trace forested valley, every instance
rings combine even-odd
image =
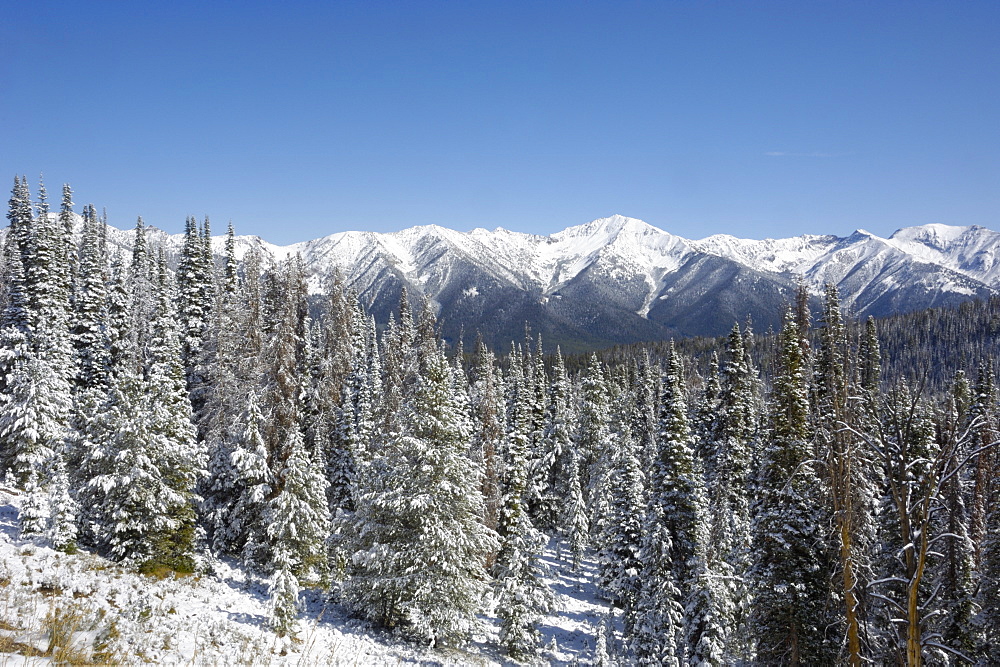
[[[268,582],[271,627],[279,634],[292,633],[302,589],[316,589],[343,602],[355,615],[414,642],[460,646],[491,604],[500,620],[499,644],[512,660],[531,661],[540,649],[535,626],[553,600],[543,580],[542,550],[557,538],[572,563],[596,557],[600,589],[622,620],[593,658],[605,664],[999,664],[1000,656],[1000,431],[996,382],[997,302],[972,302],[957,308],[854,323],[841,312],[836,287],[827,286],[823,311],[813,318],[804,295],[789,305],[782,330],[759,336],[737,323],[728,338],[633,346],[567,360],[530,332],[504,350],[442,341],[432,306],[404,293],[396,315],[381,327],[338,275],[328,276],[320,302],[310,297],[300,261],[272,265],[254,251],[237,259],[230,225],[226,256],[212,255],[209,223],[189,220],[177,266],[148,242],[140,218],[130,258],[108,251],[105,222],[92,205],[84,207],[80,229],[68,185],[52,213],[42,187],[33,202],[26,181],[15,178],[2,261],[0,341],[0,463],[7,485],[24,491],[20,534],[64,551],[90,550],[142,572],[206,572],[213,558],[230,557]]]

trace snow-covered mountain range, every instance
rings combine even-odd
[[[298,253],[312,275],[311,289],[319,293],[335,266],[381,322],[396,307],[402,285],[412,295],[424,295],[438,311],[446,337],[455,337],[463,327],[470,340],[480,330],[490,343],[506,348],[511,340],[521,340],[526,322],[547,341],[578,349],[682,335],[719,335],[751,316],[756,330],[778,327],[784,304],[791,300],[800,279],[818,296],[827,282],[838,285],[843,305],[856,316],[881,315],[950,304],[1000,293],[1000,234],[984,227],[934,224],[902,229],[885,239],[860,229],[847,237],[808,235],[784,239],[746,240],[722,234],[695,241],[681,238],[636,219],[615,214],[544,237],[501,229],[460,232],[434,225],[415,227],[392,233],[346,232],[287,246],[275,246],[258,237],[238,236],[239,256],[255,245],[276,262]],[[153,241],[173,251],[180,247],[181,238],[150,229]],[[114,231],[112,240],[123,248],[130,246],[130,232]],[[220,254],[225,240],[213,239]]]

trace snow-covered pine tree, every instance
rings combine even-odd
[[[227,514],[228,521],[219,530],[218,539],[230,552],[239,553],[244,564],[258,572],[266,571],[268,564],[268,547],[267,526],[265,519],[269,498],[275,485],[272,473],[268,465],[268,451],[262,434],[264,418],[259,408],[255,388],[251,387],[245,396],[245,410],[242,417],[243,430],[237,436],[231,456],[231,463],[234,475],[233,481],[235,498],[232,511]]]
[[[138,371],[143,363],[142,355],[148,343],[151,324],[155,318],[155,310],[157,303],[154,297],[155,259],[149,248],[144,221],[139,216],[136,224],[133,244],[132,261],[128,268],[123,285],[128,298],[124,306],[124,322],[120,328],[125,338],[120,345],[127,356],[126,362]],[[112,309],[119,304],[112,304]],[[114,312],[110,316],[114,320]]]
[[[617,416],[613,421],[612,436],[616,449],[610,473],[609,516],[599,540],[601,547],[598,553],[599,571],[599,584],[607,597],[623,609],[626,634],[631,632],[636,619],[640,585],[640,572],[641,568],[640,547],[645,499],[644,479],[640,467],[638,444],[633,436],[625,407],[619,403],[614,411]]]
[[[57,455],[54,461],[49,491],[49,522],[46,537],[55,549],[68,553],[75,553],[77,546],[77,519],[79,512],[78,506],[70,491],[70,483],[63,456]]]
[[[668,518],[661,507],[653,505],[652,501],[646,516],[640,554],[643,564],[641,576],[642,586],[637,617],[630,644],[639,664],[678,667],[682,664],[678,656],[683,653],[684,610],[679,601],[682,595],[673,574],[671,563],[672,538],[666,524]]]
[[[343,317],[331,318],[331,325],[340,330],[348,345],[327,345],[327,373],[334,375],[327,381],[339,383],[338,397],[329,396],[329,400],[340,402],[332,408],[338,413],[333,422],[327,450],[327,474],[330,486],[329,495],[331,511],[353,509],[357,468],[368,460],[375,432],[377,390],[380,385],[378,349],[373,322],[364,312],[356,296],[351,295],[349,307]],[[342,364],[346,364],[346,370],[339,369]],[[334,304],[339,299],[331,299]]]
[[[18,514],[18,518],[20,537],[24,539],[43,537],[48,530],[50,515],[50,502],[48,492],[39,480],[40,475],[33,475],[28,477],[24,487],[24,501]]]
[[[4,391],[0,398],[0,440],[4,447],[5,468],[17,483],[25,489],[30,480],[38,487],[47,480],[47,471],[57,451],[62,448],[65,431],[61,423],[62,405],[57,402],[58,397],[48,393],[53,378],[51,369],[32,352],[26,336],[15,328],[7,327],[0,336],[3,343],[3,365],[6,370]]]
[[[589,541],[590,532],[586,504],[583,494],[580,478],[580,458],[575,447],[571,446],[570,457],[567,469],[568,479],[565,506],[561,524],[561,531],[569,546],[573,571],[577,571]]]
[[[170,489],[171,497],[166,506],[171,529],[158,536],[159,544],[155,547],[157,564],[182,572],[194,571],[196,555],[195,551],[197,506],[201,499],[195,491],[206,473],[207,455],[203,443],[198,441],[193,421],[192,410],[186,387],[179,327],[174,306],[174,284],[161,251],[157,265],[158,274],[155,286],[156,308],[146,352],[146,368],[143,392],[147,415],[149,434],[155,441],[151,448],[158,453],[157,464],[164,484]]]
[[[982,545],[988,534],[986,527],[987,518],[993,506],[990,501],[1000,500],[994,494],[1000,491],[994,481],[1000,473],[1000,455],[993,444],[1000,440],[1000,429],[996,416],[997,394],[994,379],[994,368],[991,360],[980,364],[968,413],[971,447],[977,452],[970,463],[973,475],[970,503],[970,534],[975,550],[977,564],[981,561]]]
[[[63,229],[49,215],[44,186],[40,186],[37,217],[32,220],[27,182],[16,180],[8,214],[11,225],[10,231],[19,252],[9,254],[14,265],[19,253],[21,266],[12,268],[8,306],[0,333],[0,369],[5,371],[0,394],[0,441],[4,442],[3,463],[19,483],[25,484],[32,475],[40,485],[47,480],[48,467],[55,453],[63,449],[67,438],[71,404],[70,379],[73,372],[68,326],[69,320],[69,296],[66,261],[59,262],[65,249]]]
[[[718,352],[713,350],[710,360],[707,373],[704,379],[702,393],[694,407],[692,433],[695,439],[695,454],[704,463],[706,483],[715,479],[715,438],[718,426],[717,421],[720,396],[722,391],[721,384]]]
[[[921,400],[906,385],[891,391],[884,402],[882,419],[877,434],[877,446],[885,471],[888,510],[882,514],[881,536],[892,559],[885,562],[879,579],[872,584],[885,619],[883,623],[895,632],[883,660],[893,660],[910,665],[921,665],[927,660],[942,662],[951,659],[953,648],[942,643],[938,625],[943,611],[935,576],[944,540],[951,538],[941,528],[936,518],[943,511],[942,486],[951,476],[959,473],[954,454],[967,445],[964,438],[942,438],[934,419],[934,411],[927,401]]]
[[[329,573],[325,547],[330,533],[330,521],[326,495],[326,481],[322,469],[307,452],[300,430],[292,429],[286,444],[283,465],[276,478],[279,491],[268,503],[264,521],[275,558],[271,569],[277,573],[283,565],[281,558],[288,558],[295,581],[306,581],[315,584],[325,582]]]
[[[24,394],[31,379],[28,371],[33,359],[29,343],[30,328],[24,286],[23,266],[15,235],[17,228],[14,223],[19,219],[14,215],[16,196],[12,200],[12,211],[9,215],[12,221],[11,232],[7,237],[4,253],[7,258],[7,291],[6,306],[0,320],[0,435],[0,473],[24,480],[25,474],[12,471],[13,458],[26,446],[32,447],[34,442],[22,433],[14,416],[17,410],[24,410],[28,408],[18,394]],[[15,178],[15,194],[20,188],[20,180]],[[18,444],[18,440],[27,440],[26,444]]]
[[[534,514],[539,517],[539,528],[561,531],[564,527],[565,501],[569,493],[570,475],[569,468],[573,451],[572,431],[576,419],[571,401],[571,389],[560,347],[557,347],[551,380],[548,384],[541,445],[539,449],[541,456],[536,457],[535,477],[534,484],[537,491],[537,505]],[[540,368],[535,373],[544,373]]]
[[[58,264],[62,267],[59,273],[60,282],[59,287],[66,300],[67,316],[72,308],[73,288],[77,276],[78,262],[78,250],[74,238],[75,215],[73,211],[72,190],[68,183],[62,186],[62,197],[58,216],[57,239],[59,246],[57,250],[59,259]]]
[[[545,536],[533,526],[526,505],[528,466],[528,438],[522,435],[511,440],[508,451],[504,490],[498,518],[499,550],[492,568],[496,591],[497,613],[500,623],[500,643],[515,660],[529,659],[536,654],[539,635],[536,624],[552,604],[551,594],[542,580],[544,571],[538,559],[545,542]],[[514,409],[526,418],[523,390]],[[518,386],[521,379],[518,373]]]
[[[415,336],[415,331],[406,288],[402,286],[400,294],[398,322],[391,313],[382,340],[382,349],[383,385],[380,418],[383,433],[392,433],[399,430],[399,426],[395,421],[401,413],[404,380],[412,370],[413,356],[411,352]]]
[[[75,352],[76,377],[75,385],[78,390],[106,389],[110,363],[110,344],[107,319],[107,259],[101,247],[101,232],[94,208],[91,204],[85,208],[83,217],[82,240],[74,300],[73,324],[72,335]]]
[[[974,575],[975,561],[975,547],[970,535],[970,515],[967,504],[968,489],[973,486],[974,467],[964,465],[964,459],[972,455],[975,446],[972,438],[963,437],[970,392],[964,373],[958,372],[953,382],[952,392],[938,418],[938,439],[946,443],[961,439],[965,446],[944,448],[950,451],[950,460],[946,462],[946,468],[956,470],[954,474],[943,480],[941,486],[941,510],[935,518],[935,531],[946,536],[937,547],[941,555],[931,575],[940,587],[939,598],[943,614],[935,623],[941,634],[943,644],[968,656],[974,655],[976,648],[976,630],[973,626],[973,619],[977,612]]]
[[[726,644],[732,625],[731,590],[727,588],[728,578],[717,579],[711,571],[706,543],[708,536],[705,493],[700,462],[695,455],[683,382],[683,367],[679,356],[671,342],[658,402],[657,455],[653,463],[640,554],[641,569],[638,614],[632,631],[638,655],[648,662],[656,652],[649,650],[661,641],[648,635],[658,627],[670,627],[672,614],[679,608],[685,611],[674,630],[678,635],[667,643],[676,650],[674,658],[684,664],[715,664],[726,661]],[[672,589],[674,600],[657,600],[657,595]],[[669,536],[668,544],[657,544],[652,540],[663,535]]]
[[[481,523],[483,510],[478,471],[467,456],[470,434],[469,424],[449,390],[451,366],[433,340],[423,340],[417,358],[416,372],[409,378],[408,391],[396,421],[400,426],[361,473],[356,511],[352,517],[353,550],[350,579],[345,582],[344,594],[356,613],[411,637],[434,643],[463,640],[476,623],[475,615],[481,608],[487,585],[483,565],[486,555],[496,548],[496,535]]]
[[[873,468],[872,453],[857,429],[861,422],[857,408],[861,401],[849,399],[861,393],[851,381],[846,329],[840,309],[838,292],[834,285],[828,284],[826,288],[820,344],[815,363],[813,419],[815,457],[825,463],[822,472],[835,531],[829,553],[837,571],[837,592],[842,601],[842,618],[836,621],[846,626],[847,646],[847,663],[859,667],[865,659],[862,643],[863,624],[867,611],[862,604],[868,600],[862,593],[871,579],[871,552],[875,530],[874,514],[877,492],[870,476]]]
[[[970,446],[979,453],[969,465],[975,469],[970,504],[970,535],[976,548],[976,579],[978,584],[976,599],[979,611],[974,621],[979,632],[977,652],[988,664],[1000,663],[1000,473],[1000,456],[997,443],[1000,439],[1000,430],[997,425],[997,395],[992,361],[980,364],[975,384],[969,415]]]
[[[470,395],[473,416],[472,457],[482,472],[480,490],[484,500],[484,524],[493,531],[498,527],[501,498],[501,473],[505,418],[504,413],[502,376],[496,366],[494,354],[487,348],[483,339],[478,336],[474,357]],[[492,565],[492,556],[488,564]]]
[[[658,363],[652,361],[648,350],[644,350],[636,362],[633,370],[634,382],[632,387],[633,403],[630,413],[632,431],[639,445],[641,470],[650,470],[656,455],[657,405],[661,370]]]
[[[300,577],[315,575],[326,578],[325,543],[329,535],[329,509],[323,477],[325,467],[305,447],[303,440],[303,378],[306,373],[307,338],[309,325],[306,282],[301,257],[294,257],[285,262],[276,273],[268,275],[264,299],[267,314],[264,365],[263,409],[270,418],[261,422],[273,487],[267,499],[269,503],[265,523],[268,527],[269,553],[253,555],[266,572],[273,572],[276,544],[289,538],[274,532],[278,522],[295,532],[294,513],[302,512],[301,542],[290,547],[289,556],[292,560],[295,574]]]
[[[176,272],[178,321],[181,329],[182,345],[186,379],[190,389],[197,393],[201,382],[194,372],[201,353],[202,345],[211,319],[212,303],[209,284],[213,279],[212,273],[206,274],[205,268],[203,241],[197,222],[194,217],[188,217],[185,222],[184,239]]]
[[[558,524],[557,490],[552,487],[556,472],[558,453],[550,447],[554,442],[546,438],[547,414],[547,397],[549,382],[544,365],[541,334],[536,337],[535,349],[532,354],[530,333],[526,330],[524,369],[525,406],[527,419],[528,459],[527,484],[525,498],[527,511],[534,525],[543,530],[554,530]]]
[[[1000,664],[1000,478],[994,475],[985,491],[989,499],[988,508],[985,514],[984,533],[977,575],[979,586],[976,598],[980,610],[975,620],[979,633],[979,655],[983,657],[987,664]],[[989,408],[995,411],[995,402]]]
[[[136,243],[128,297],[130,308],[128,329],[119,335],[121,352],[111,370],[108,397],[93,425],[92,438],[81,463],[85,483],[79,494],[87,510],[88,538],[112,558],[143,569],[167,568],[190,572],[195,564],[195,483],[203,473],[204,456],[196,444],[180,357],[180,344],[173,311],[172,290],[163,260],[158,267],[150,262],[141,220],[136,228]]]
[[[779,339],[778,374],[774,382],[771,429],[762,451],[763,459],[759,475],[759,497],[754,509],[752,582],[756,594],[749,621],[757,644],[756,659],[766,664],[822,664],[835,662],[838,647],[827,639],[826,630],[830,600],[827,542],[824,538],[825,517],[817,503],[823,498],[822,487],[812,457],[808,422],[809,412],[808,391],[794,310],[788,309]]]
[[[293,571],[294,567],[292,562],[291,549],[280,541],[274,545],[273,568],[273,573],[270,577],[268,587],[270,627],[279,637],[284,637],[292,632],[298,611],[298,602],[299,588],[298,581]]]
[[[237,481],[238,474],[231,461],[241,429],[240,418],[244,408],[245,381],[242,366],[246,365],[245,334],[241,327],[240,298],[233,226],[230,222],[226,239],[223,271],[195,371],[204,380],[196,391],[201,408],[200,414],[196,416],[200,439],[204,442],[208,460],[208,474],[204,480],[201,491],[203,520],[211,547],[217,552],[231,552],[236,547],[230,541],[235,535],[226,527],[237,519],[231,515],[241,489]]]
[[[576,446],[581,458],[581,480],[588,504],[591,535],[600,537],[608,520],[610,504],[608,493],[610,487],[611,459],[613,453],[610,430],[610,406],[608,400],[608,389],[602,364],[594,353],[590,359],[581,389],[581,403],[576,435]]]
[[[746,624],[753,597],[746,585],[749,564],[750,524],[749,501],[750,468],[759,415],[755,413],[754,406],[759,400],[754,393],[756,382],[739,325],[735,325],[727,340],[727,358],[720,376],[720,384],[713,431],[705,444],[706,488],[710,521],[710,560],[714,571],[732,585],[722,589],[728,598],[723,605],[730,615],[726,654],[733,660],[745,659],[749,655],[752,642]]]
[[[158,464],[159,454],[151,445],[159,442],[150,434],[141,378],[130,368],[124,367],[116,371],[102,415],[102,437],[87,452],[83,462],[87,481],[81,492],[81,504],[86,507],[89,539],[105,553],[115,560],[134,566],[153,565],[158,557],[156,545],[158,538],[167,534],[173,526],[170,516],[170,508],[181,500],[166,484]]]

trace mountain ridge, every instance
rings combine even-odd
[[[885,239],[861,229],[845,237],[809,234],[780,239],[743,239],[722,233],[691,241],[635,218],[612,214],[547,235],[478,228],[463,233],[440,225],[415,226],[394,232],[347,231],[280,247],[258,236],[236,236],[238,259],[254,246],[272,263],[299,254],[310,277],[310,291],[321,294],[335,268],[381,324],[397,306],[404,285],[414,299],[426,298],[439,315],[446,338],[482,331],[490,345],[503,346],[522,337],[526,323],[550,343],[576,350],[685,335],[718,335],[749,318],[759,330],[779,326],[783,307],[792,300],[800,280],[817,299],[827,282],[838,286],[843,306],[856,316],[887,315],[1000,294],[1000,234],[985,227],[932,224],[901,228]],[[177,256],[184,237],[148,227],[150,241],[166,248],[168,256]],[[109,240],[123,251],[130,250],[132,232],[110,228]],[[212,247],[219,256],[224,252],[224,236],[215,236]]]

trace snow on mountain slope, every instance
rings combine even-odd
[[[742,264],[771,272],[804,274],[841,239],[834,236],[806,235],[784,239],[768,239],[758,240],[737,238],[730,235],[721,234],[711,236],[691,244],[700,251],[729,258]]]
[[[425,298],[445,321],[445,336],[455,336],[461,329],[490,332],[491,343],[505,345],[522,334],[525,321],[551,338],[590,347],[684,334],[715,335],[729,330],[733,319],[752,317],[760,329],[780,325],[780,309],[801,279],[813,295],[820,295],[828,281],[839,287],[842,303],[857,315],[882,315],[1000,294],[1000,233],[978,226],[958,227],[937,224],[901,229],[886,239],[860,229],[847,237],[816,235],[757,240],[718,235],[690,241],[633,218],[614,214],[545,237],[499,229],[462,232],[436,225],[414,227],[391,233],[350,231],[287,246],[276,246],[256,236],[236,236],[237,259],[256,247],[266,268],[294,254],[302,257],[312,294],[322,292],[335,268],[381,323],[395,308],[403,286],[417,299]],[[177,261],[184,238],[147,227],[150,244],[163,248],[170,263]],[[108,228],[109,246],[128,256],[134,232]],[[226,239],[213,237],[213,249],[221,256]]]
[[[837,285],[844,304],[859,314],[869,312],[888,297],[898,302],[898,290],[919,290],[932,296],[924,302],[924,308],[934,304],[934,294],[947,294],[962,297],[980,296],[1000,289],[1000,263],[996,260],[1000,247],[1000,235],[984,228],[929,225],[899,230],[887,240],[862,229],[845,238],[830,236],[803,236],[786,239],[746,240],[723,235],[710,237],[694,244],[702,250],[730,258],[748,266],[759,266],[769,271],[802,276],[809,290],[818,295],[828,282]]]
[[[905,228],[897,231],[887,239],[887,243],[912,256],[926,262],[943,266],[995,287],[1000,287],[1000,233],[980,226],[951,226],[940,224],[930,224],[921,226]]]

